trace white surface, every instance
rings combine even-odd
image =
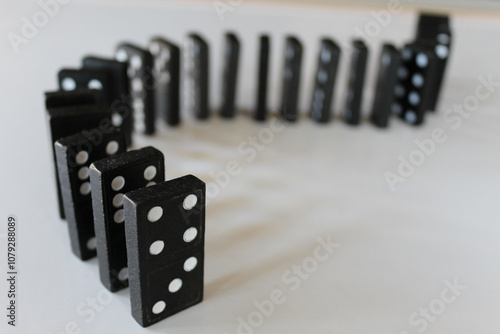
[[[5,37],[8,31],[19,31],[22,17],[31,15],[40,9],[35,2],[8,1],[1,2],[1,93],[1,224],[0,233],[5,233],[6,214],[16,214],[19,221],[19,327],[8,329],[2,314],[1,333],[62,333],[74,322],[82,333],[237,333],[238,317],[247,319],[256,309],[254,302],[269,299],[274,289],[282,290],[285,299],[254,333],[418,333],[408,318],[440,297],[447,281],[457,280],[467,287],[424,332],[429,333],[498,333],[500,327],[499,260],[500,256],[499,193],[500,91],[496,92],[455,130],[443,119],[444,111],[475,92],[479,75],[500,77],[499,19],[494,16],[456,17],[453,22],[455,35],[453,55],[439,113],[429,116],[425,126],[415,130],[395,120],[387,131],[379,131],[367,124],[353,129],[336,120],[322,128],[305,119],[276,134],[251,163],[236,149],[263,128],[243,116],[227,123],[215,117],[202,124],[185,117],[182,127],[175,129],[162,128],[154,138],[135,137],[136,147],[153,144],[165,153],[168,179],[191,173],[214,185],[211,174],[225,169],[228,162],[236,159],[242,168],[207,206],[205,302],[144,330],[131,318],[128,289],[115,294],[92,317],[86,302],[107,296],[99,282],[96,259],[83,263],[71,254],[66,225],[58,219],[50,150],[44,116],[43,91],[56,89],[56,73],[61,66],[78,66],[83,55],[92,53],[111,55],[115,44],[123,39],[143,43],[156,33],[180,42],[188,31],[199,31],[211,39],[213,107],[218,105],[222,32],[232,28],[243,40],[243,63],[237,95],[241,108],[253,107],[257,34],[265,30],[272,33],[272,105],[277,107],[284,33],[296,33],[306,44],[300,106],[308,108],[318,40],[325,34],[346,45],[354,30],[372,20],[369,11],[357,11],[346,8],[260,7],[245,2],[220,21],[210,2],[198,7],[177,3],[144,2],[142,9],[133,6],[68,4],[16,55]],[[416,147],[414,140],[428,138],[435,128],[443,128],[449,138],[393,193],[384,180],[384,171],[397,169],[399,154],[407,158]],[[390,25],[372,41],[366,107],[371,103],[375,64],[382,40],[407,41],[413,37],[414,15],[409,11],[394,17]],[[341,246],[293,291],[288,270],[313,256],[318,239],[329,236]],[[342,59],[336,103],[337,114],[343,100],[346,59]],[[0,305],[6,304],[5,279],[0,279]],[[5,240],[1,240],[0,263],[4,274]]]

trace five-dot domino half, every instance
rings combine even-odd
[[[86,260],[96,256],[96,246],[91,195],[91,188],[89,176],[89,167],[92,162],[112,155],[126,151],[125,138],[118,128],[102,129],[97,128],[59,139],[55,144],[56,158],[65,213],[68,224],[71,246],[73,253],[82,260]]]
[[[112,292],[128,287],[128,270],[125,235],[123,202],[124,194],[130,191],[153,185],[164,180],[164,156],[160,151],[152,147],[147,147],[142,149],[119,154],[94,162],[90,168],[90,173],[97,253],[98,257],[101,283]]]
[[[127,193],[124,201],[127,248],[129,263],[129,275],[132,315],[141,326],[146,327],[202,301],[203,296],[205,215],[205,183],[193,176],[190,175]]]

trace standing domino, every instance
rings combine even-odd
[[[343,112],[343,119],[345,123],[352,125],[358,125],[361,120],[361,110],[363,94],[363,89],[365,78],[366,66],[368,54],[368,49],[362,40],[354,40],[352,46],[353,47],[350,68],[348,87],[344,111]]]
[[[126,146],[123,134],[116,128],[105,130],[97,128],[91,130],[87,133],[83,132],[59,139],[55,144],[57,164],[66,219],[67,219],[72,251],[78,257],[82,260],[86,260],[96,256],[96,246],[91,195],[91,188],[89,176],[89,166],[93,162],[112,155],[126,151]]]
[[[147,147],[142,149],[127,152],[94,162],[90,168],[90,176],[92,191],[92,198],[100,275],[101,281],[107,289],[113,292],[128,287],[128,269],[125,236],[123,201],[124,195],[130,191],[153,185],[164,180],[164,157],[162,153],[153,147]]]
[[[202,301],[203,297],[205,221],[205,184],[194,176],[189,175],[183,177],[127,193],[124,201],[127,244],[127,252],[129,259],[129,275],[132,315],[141,326],[146,327]]]
[[[65,219],[64,209],[60,186],[59,176],[57,170],[56,156],[54,146],[54,142],[63,137],[65,137],[84,130],[98,127],[105,128],[111,128],[111,114],[109,109],[103,105],[99,104],[83,104],[75,106],[68,106],[52,108],[48,108],[47,110],[51,139],[51,148],[53,152],[53,157],[56,180],[56,186],[58,197],[60,218]],[[67,103],[66,96],[62,99],[56,98],[59,101],[47,100],[47,105],[57,104],[58,105],[63,102]],[[48,99],[52,99],[52,97],[47,96]],[[90,101],[85,98],[84,101]]]
[[[117,61],[124,62],[128,62],[128,73],[132,103],[134,130],[139,133],[150,135],[154,134],[155,130],[155,119],[154,90],[155,84],[152,73],[153,69],[153,57],[148,51],[131,44],[124,43],[117,47],[115,56]]]
[[[331,115],[331,105],[334,92],[334,88],[338,64],[340,56],[340,49],[336,43],[328,39],[323,39],[321,42],[320,52],[318,62],[318,67],[315,82],[315,87],[313,93],[313,97],[311,105],[311,118],[317,122],[321,123],[325,123],[329,122]]]
[[[90,70],[107,71],[110,78],[109,87],[109,105],[112,110],[112,118],[113,124],[121,130],[126,140],[127,147],[131,145],[132,141],[133,120],[131,110],[129,85],[127,73],[128,64],[119,61],[97,57],[88,56],[83,59],[83,69]]]
[[[240,45],[238,38],[232,33],[226,34],[225,57],[222,81],[222,94],[221,98],[222,102],[222,107],[220,113],[223,118],[229,119],[234,117],[235,113],[235,104],[237,81],[239,59]]]
[[[298,117],[298,97],[301,71],[302,51],[302,46],[298,39],[294,37],[289,37],[286,39],[285,54],[285,64],[283,72],[282,106],[280,111],[282,118],[290,122],[296,121]]]
[[[375,95],[373,102],[371,117],[371,122],[376,126],[380,128],[386,128],[389,124],[389,120],[391,115],[391,111],[394,101],[394,91],[397,80],[397,74],[400,64],[400,52],[391,44],[384,44],[382,50],[379,63],[379,69],[376,86]]]
[[[188,59],[187,63],[188,73],[187,72],[188,80],[187,99],[186,103],[188,108],[195,117],[199,120],[206,120],[209,116],[209,96],[208,92],[209,78],[209,50],[208,45],[202,37],[196,34],[190,34],[189,38]]]
[[[257,102],[255,111],[253,117],[257,121],[262,121],[266,120],[267,114],[267,97],[268,75],[269,62],[270,44],[270,39],[268,35],[261,35],[260,38],[259,61],[258,70]]]
[[[395,87],[394,93],[396,97],[396,101],[393,106],[393,111],[401,118],[411,125],[419,125],[423,123],[425,114],[431,104],[433,96],[432,90],[434,87],[432,83],[436,75],[436,58],[432,52],[428,48],[415,44],[407,44],[403,49],[401,55],[402,63],[398,71],[398,76],[399,82]]]
[[[174,126],[180,124],[180,48],[174,44],[161,38],[153,38],[149,45],[149,49],[154,58],[154,63],[153,72],[156,84],[154,91],[155,104],[156,110],[156,116],[162,118],[169,126]]]

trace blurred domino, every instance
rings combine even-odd
[[[150,135],[154,134],[155,130],[155,110],[154,95],[155,84],[152,73],[153,69],[153,57],[148,51],[131,44],[124,43],[117,46],[115,57],[117,61],[129,63],[127,71],[129,80],[133,116],[134,131],[140,133]]]
[[[361,120],[361,110],[365,77],[367,59],[368,55],[368,49],[362,40],[355,40],[352,44],[352,51],[350,68],[348,86],[345,105],[342,116],[345,123],[352,125],[358,125]]]
[[[323,39],[321,42],[317,71],[315,79],[315,87],[313,91],[313,96],[311,106],[311,111],[310,115],[312,119],[319,123],[328,123],[331,117],[331,106],[334,92],[334,88],[340,55],[340,49],[334,41],[327,39]]]
[[[180,122],[180,49],[177,45],[158,37],[151,40],[149,45],[149,49],[154,58],[153,72],[156,84],[154,91],[156,115],[164,120],[169,126],[177,126]]]
[[[298,97],[301,73],[302,53],[303,48],[302,45],[298,39],[294,37],[289,37],[286,39],[285,54],[285,65],[283,71],[283,83],[281,113],[282,118],[290,122],[296,121],[298,117]]]

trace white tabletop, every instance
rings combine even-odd
[[[152,145],[165,153],[167,179],[192,173],[207,182],[211,198],[207,208],[205,295],[204,302],[144,330],[131,317],[128,289],[110,296],[99,282],[97,261],[80,262],[70,251],[67,225],[58,218],[50,147],[42,92],[56,89],[56,72],[62,67],[78,67],[84,54],[112,55],[116,43],[125,40],[144,44],[156,33],[181,43],[189,31],[201,32],[211,44],[211,104],[215,110],[219,104],[223,31],[234,30],[242,39],[242,62],[238,92],[238,106],[247,111],[254,107],[258,33],[269,32],[272,38],[270,102],[272,108],[279,106],[280,76],[284,34],[295,33],[305,44],[303,79],[299,103],[304,113],[308,108],[319,39],[328,35],[345,47],[358,29],[375,19],[369,14],[372,9],[295,5],[287,7],[242,2],[219,18],[211,1],[197,7],[185,2],[131,1],[98,5],[75,1],[60,7],[59,12],[15,53],[6,37],[9,32],[20,34],[23,16],[29,19],[41,10],[37,2],[3,1],[0,6],[2,35],[0,71],[1,111],[0,236],[5,236],[7,214],[15,214],[19,221],[19,247],[18,328],[8,327],[2,310],[1,333],[342,333],[498,333],[500,326],[500,268],[500,214],[498,210],[500,182],[500,87],[494,87],[494,92],[469,116],[445,115],[453,105],[471,102],[482,77],[500,81],[500,21],[495,13],[459,13],[453,19],[454,47],[438,112],[429,115],[424,126],[414,129],[394,119],[388,130],[379,130],[366,123],[354,129],[336,119],[324,127],[314,124],[305,117],[281,131],[269,131],[274,123],[256,124],[243,114],[228,122],[215,117],[202,123],[185,114],[183,125],[174,129],[161,127],[156,137],[135,136],[135,148]],[[415,13],[408,9],[392,17],[389,25],[367,41],[371,52],[364,110],[369,112],[380,44],[390,40],[400,45],[414,37]],[[417,157],[415,140],[428,140],[440,128],[446,138],[392,192],[383,174],[397,171],[401,158]],[[225,170],[230,160],[238,160],[241,170],[230,178],[227,185],[215,186],[213,175]],[[334,106],[337,116],[343,103],[348,61],[343,57]],[[252,160],[247,137],[260,135],[262,147]],[[0,305],[6,305],[6,279],[0,279]],[[1,272],[5,276],[5,237],[0,246]],[[319,246],[330,238],[335,245],[330,253]],[[272,140],[262,137],[271,132]],[[302,273],[295,266],[306,266]]]

